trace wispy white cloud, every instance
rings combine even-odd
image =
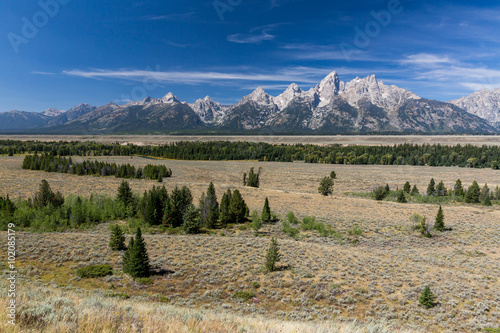
[[[284,23],[277,23],[251,29],[248,34],[233,34],[227,36],[227,40],[234,43],[247,44],[259,44],[265,41],[269,41],[274,40],[276,36],[271,34],[270,31],[274,28]]]
[[[290,58],[301,60],[335,60],[358,61],[377,61],[382,60],[370,55],[367,51],[365,51],[351,46],[331,45],[321,45],[306,43],[300,43],[296,44],[292,43],[293,44],[285,44],[281,46],[281,49],[287,50],[283,54]]]
[[[434,66],[440,64],[449,64],[456,63],[456,61],[452,60],[447,56],[441,56],[432,54],[424,53],[420,53],[418,54],[410,55],[400,62],[403,64],[410,64],[422,66]]]
[[[177,13],[161,15],[150,15],[144,16],[137,18],[137,20],[142,21],[175,21],[184,20],[191,17],[196,13],[194,12],[187,12],[185,13]]]
[[[40,71],[32,71],[31,74],[44,75],[56,75],[57,73],[48,72]]]
[[[318,73],[324,73],[324,70],[315,71],[309,68],[303,67],[294,67],[265,72],[253,70],[243,72],[227,71],[223,72],[219,71],[208,71],[204,72],[196,71],[170,71],[136,70],[132,69],[110,70],[101,69],[89,70],[68,70],[61,72],[66,75],[94,79],[118,79],[137,82],[137,81],[152,80],[157,82],[168,83],[190,84],[192,85],[201,84],[224,85],[228,82],[291,82],[310,83],[317,82]]]
[[[492,89],[500,87],[500,70],[485,65],[481,66],[463,60],[461,61],[453,59],[447,56],[424,53],[411,55],[400,61],[401,65],[405,65],[414,70],[414,79],[432,86],[447,86],[451,88],[459,89],[459,87],[466,88],[471,91],[475,91],[485,89]]]

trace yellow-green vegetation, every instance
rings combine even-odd
[[[35,234],[17,227],[17,266],[20,274],[19,293],[28,292],[31,285],[46,296],[37,301],[21,297],[19,304],[32,304],[42,308],[56,308],[43,316],[43,330],[27,319],[33,331],[60,332],[90,332],[82,317],[67,316],[60,328],[53,322],[61,312],[48,298],[63,294],[76,304],[71,309],[78,314],[87,305],[88,322],[99,320],[91,316],[89,298],[98,297],[115,311],[127,310],[131,317],[118,317],[105,311],[99,327],[106,327],[108,318],[125,332],[139,322],[160,332],[168,332],[167,324],[179,331],[202,331],[216,321],[215,332],[264,332],[273,331],[300,332],[333,331],[355,319],[364,322],[351,332],[367,332],[371,322],[385,321],[379,325],[388,332],[416,329],[428,332],[454,331],[471,332],[498,327],[500,286],[497,278],[500,274],[500,208],[495,202],[489,206],[450,201],[441,203],[445,218],[445,232],[432,232],[432,238],[422,237],[418,229],[423,218],[432,226],[439,206],[423,202],[398,203],[393,201],[347,196],[345,192],[371,192],[377,185],[387,184],[394,190],[408,182],[424,193],[431,177],[451,189],[459,176],[466,186],[476,180],[492,189],[500,184],[496,170],[415,166],[335,165],[335,171],[341,176],[335,182],[334,196],[325,197],[317,192],[318,180],[331,172],[331,165],[296,163],[273,163],[230,161],[168,161],[174,176],[164,183],[169,195],[177,188],[189,187],[196,206],[212,181],[218,201],[229,191],[238,190],[250,211],[256,210],[259,218],[266,196],[272,211],[281,220],[260,226],[256,234],[248,221],[241,225],[229,220],[227,224],[203,225],[199,234],[185,234],[182,227],[166,228],[162,225],[144,225],[141,218],[120,217],[87,229],[55,233]],[[14,200],[32,198],[38,190],[41,179],[46,178],[55,194],[58,190],[67,199],[70,194],[89,197],[91,193],[114,197],[122,180],[109,177],[86,177],[21,169],[22,157],[0,157],[0,194]],[[128,240],[141,228],[151,267],[151,275],[147,281],[134,279],[123,272],[121,251],[112,251],[109,247],[111,224],[120,226]],[[107,265],[112,267],[113,275],[97,278],[79,278],[75,271],[87,265]],[[265,271],[266,252],[273,236],[279,244],[281,256],[277,270],[271,273]],[[264,167],[259,188],[244,187],[241,182],[241,171],[260,166]],[[156,181],[130,179],[129,183],[133,199],[147,191],[153,198]],[[191,324],[174,319],[152,309],[166,305],[170,310],[204,317]],[[136,167],[165,162],[135,158],[106,156],[95,158],[119,164],[133,163]],[[418,298],[427,284],[436,296],[437,305],[428,310],[420,306]],[[246,302],[234,296],[237,291],[252,292],[256,295]],[[0,232],[0,247],[6,247],[6,232]],[[287,228],[294,228],[294,239],[287,234]],[[220,317],[211,317],[207,312],[230,319],[220,322]],[[18,330],[29,330],[19,325]],[[159,318],[168,318],[169,324]]]

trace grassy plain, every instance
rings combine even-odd
[[[410,214],[419,212],[433,225],[438,206],[430,204],[402,204],[347,196],[346,192],[370,191],[376,186],[388,183],[392,188],[401,187],[407,180],[424,192],[431,177],[450,188],[458,177],[466,187],[474,180],[493,188],[500,183],[500,172],[490,169],[402,166],[330,165],[296,163],[271,163],[251,161],[165,161],[126,157],[98,157],[109,162],[130,163],[139,166],[159,162],[172,169],[173,175],[160,184],[154,181],[130,180],[132,190],[141,192],[155,185],[165,185],[170,192],[177,184],[190,186],[196,203],[210,181],[214,182],[219,200],[224,190],[238,188],[251,209],[261,210],[265,197],[269,198],[272,211],[283,217],[290,209],[300,218],[313,215],[342,233],[343,239],[323,238],[315,232],[302,232],[300,240],[296,241],[281,232],[281,223],[265,225],[257,238],[251,229],[233,228],[195,236],[155,234],[145,234],[152,265],[166,274],[152,276],[152,284],[140,285],[121,273],[121,256],[108,249],[109,227],[107,223],[85,232],[34,234],[27,232],[18,233],[18,268],[30,279],[25,283],[35,283],[73,300],[74,308],[83,300],[78,298],[79,289],[96,290],[97,295],[128,294],[130,299],[105,298],[100,301],[121,310],[129,304],[137,317],[158,322],[145,302],[162,300],[179,310],[203,317],[197,322],[218,321],[217,313],[231,313],[241,319],[240,326],[219,331],[274,332],[310,332],[335,331],[324,320],[342,321],[356,318],[365,322],[383,320],[388,331],[393,327],[425,332],[471,332],[500,326],[500,207],[459,204],[443,204],[446,226],[452,229],[443,233],[433,231],[434,237],[424,238],[411,229]],[[88,195],[92,192],[114,195],[121,179],[71,175],[21,170],[22,156],[7,157],[0,157],[0,195],[25,198],[33,196],[41,179],[48,180],[53,190],[68,194]],[[272,235],[278,238],[283,256],[280,272],[263,273],[264,257]],[[99,279],[78,279],[74,269],[89,264],[112,264],[116,275]],[[437,297],[438,305],[429,311],[418,306],[418,296],[425,285],[430,285]],[[319,180],[332,170],[337,172],[333,196],[323,197],[317,191]],[[259,188],[242,187],[242,176],[250,167],[263,168]],[[239,291],[252,291],[256,296],[247,303],[232,296]],[[179,331],[202,331],[194,319],[185,319],[182,325],[194,325]],[[287,322],[263,320],[266,326],[249,326],[253,322],[260,325],[261,321],[246,316],[273,317]],[[363,229],[360,236],[348,234],[355,225]],[[6,235],[2,232],[0,247],[6,248]],[[357,327],[351,331],[366,332],[368,327]],[[25,300],[36,297],[27,293]],[[208,314],[199,314],[206,310],[215,311]]]
[[[265,133],[262,135],[0,135],[0,140],[20,140],[24,141],[28,140],[49,141],[94,141],[102,143],[131,143],[141,145],[157,145],[182,141],[235,141],[262,142],[274,144],[307,144],[326,145],[331,144],[354,145],[392,145],[404,143],[423,144],[440,144],[444,145],[469,144],[480,146],[485,145],[500,145],[500,135],[494,135],[485,136],[479,135],[367,135],[275,135],[272,133]]]

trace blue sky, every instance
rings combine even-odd
[[[224,104],[234,103],[260,85],[273,96],[280,93],[293,81],[306,90],[314,86],[330,72],[336,69],[343,81],[374,74],[386,84],[394,84],[412,91],[425,98],[449,100],[480,90],[500,87],[500,66],[498,61],[500,50],[500,7],[497,1],[431,1],[389,0],[379,1],[223,0],[192,1],[44,0],[38,1],[4,0],[0,14],[0,84],[1,112],[11,110],[42,111],[50,107],[66,109],[83,102],[99,106],[111,101],[120,104],[150,96],[157,98],[171,91],[182,101],[192,102],[207,95]]]

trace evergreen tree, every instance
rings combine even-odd
[[[201,220],[202,224],[209,228],[214,228],[218,220],[219,216],[219,205],[217,199],[216,193],[215,192],[215,188],[212,182],[210,182],[207,192],[206,196],[202,199],[203,203],[201,209]]]
[[[447,190],[443,182],[444,181],[440,181],[436,188],[436,195],[439,196],[447,196],[448,194]]]
[[[486,183],[481,190],[480,197],[480,199],[479,197],[480,202],[484,204],[484,200],[485,201],[488,196],[489,198],[489,192],[490,192],[489,188]]]
[[[406,193],[410,193],[411,189],[411,186],[408,180],[404,185],[403,187],[403,191]]]
[[[125,237],[121,228],[117,225],[112,225],[111,228],[111,235],[109,245],[111,250],[116,251],[126,250],[125,241]]]
[[[400,190],[399,192],[398,190],[397,202],[400,203],[407,203],[406,197],[405,196],[405,192],[404,190]]]
[[[241,223],[244,221],[247,209],[247,206],[240,193],[236,188],[231,196],[229,208],[229,213],[231,221],[233,221],[237,223]]]
[[[165,210],[164,220],[168,220],[171,221],[171,227],[180,227],[183,223],[183,216],[185,212],[189,206],[192,202],[192,196],[190,190],[184,185],[181,190],[176,186],[172,191],[170,197],[170,204]]]
[[[150,191],[149,193],[145,192],[144,194],[145,206],[145,218],[144,222],[148,225],[154,225],[156,224],[157,216],[156,207],[155,200],[156,202],[155,193]]]
[[[132,250],[134,246],[134,239],[132,236],[129,241],[128,246],[122,257],[122,269],[124,273],[130,274],[130,257]]]
[[[429,286],[427,285],[422,291],[419,300],[420,305],[426,308],[427,309],[429,309],[435,306],[435,297],[431,290]]]
[[[262,212],[261,217],[263,223],[269,223],[271,220],[271,210],[270,210],[268,198],[266,197]]]
[[[330,178],[335,179],[337,178],[335,171],[331,171],[330,176]]]
[[[325,177],[321,179],[320,184],[318,188],[318,192],[324,196],[328,196],[328,195],[333,193],[333,188],[334,182],[332,178],[328,177]]]
[[[192,204],[190,204],[186,210],[183,216],[183,224],[182,226],[184,230],[187,234],[195,234],[200,232],[202,224],[200,219],[200,215],[198,209]]]
[[[429,238],[432,237],[431,232],[430,234],[429,228],[426,222],[426,218],[424,217],[425,218],[421,219],[420,231],[421,235]]]
[[[439,231],[444,231],[445,228],[444,223],[444,216],[443,211],[441,206],[440,204],[436,217],[435,221],[434,228]]]
[[[141,229],[137,228],[136,236],[132,247],[128,249],[130,250],[127,265],[128,274],[130,274],[133,278],[144,277],[150,277],[150,269],[149,258],[146,247],[145,242],[142,236]]]
[[[493,198],[496,200],[500,200],[500,187],[497,185],[495,189],[495,194],[494,192]]]
[[[472,184],[468,189],[465,195],[465,202],[468,203],[479,203],[480,195],[480,189],[478,184],[477,181],[474,180]]]
[[[463,189],[461,180],[459,179],[458,178],[454,186],[454,192],[455,196],[458,196],[463,197],[465,193],[464,194],[464,189]]]
[[[251,220],[252,220],[251,226],[254,231],[254,233],[257,237],[258,234],[258,230],[262,227],[262,221],[258,214],[258,212],[254,210],[252,214]]]
[[[414,195],[420,194],[419,193],[419,191],[416,185],[414,185],[412,189],[410,194],[413,196]]]
[[[44,207],[52,203],[55,197],[54,193],[52,191],[48,182],[44,179],[40,183],[38,192],[35,193],[34,204],[35,207],[38,208]]]
[[[390,191],[390,188],[388,184],[386,184],[384,189],[387,195]]]
[[[434,196],[436,192],[435,185],[435,181],[432,177],[428,185],[427,190],[426,192],[428,196]]]
[[[491,200],[489,195],[487,195],[484,200],[483,203],[486,206],[492,206]]]
[[[123,179],[118,189],[117,200],[127,206],[133,202],[133,194],[128,182],[124,180]]]
[[[379,187],[375,188],[373,192],[375,200],[382,200],[387,196],[389,192],[387,191],[387,187],[381,186],[377,186]]]
[[[243,181],[245,186],[255,187],[258,188],[260,184],[260,183],[259,179],[262,168],[259,168],[259,170],[256,174],[254,171],[254,168],[252,167],[249,172],[248,175],[248,179],[246,173],[244,174]]]
[[[229,223],[231,222],[230,203],[232,195],[231,191],[229,188],[226,193],[224,193],[221,199],[220,210],[220,216],[221,223],[224,227]]]
[[[274,237],[273,237],[269,248],[267,252],[266,257],[265,267],[268,272],[271,272],[276,271],[276,263],[280,261],[281,257],[280,249],[278,244]]]

